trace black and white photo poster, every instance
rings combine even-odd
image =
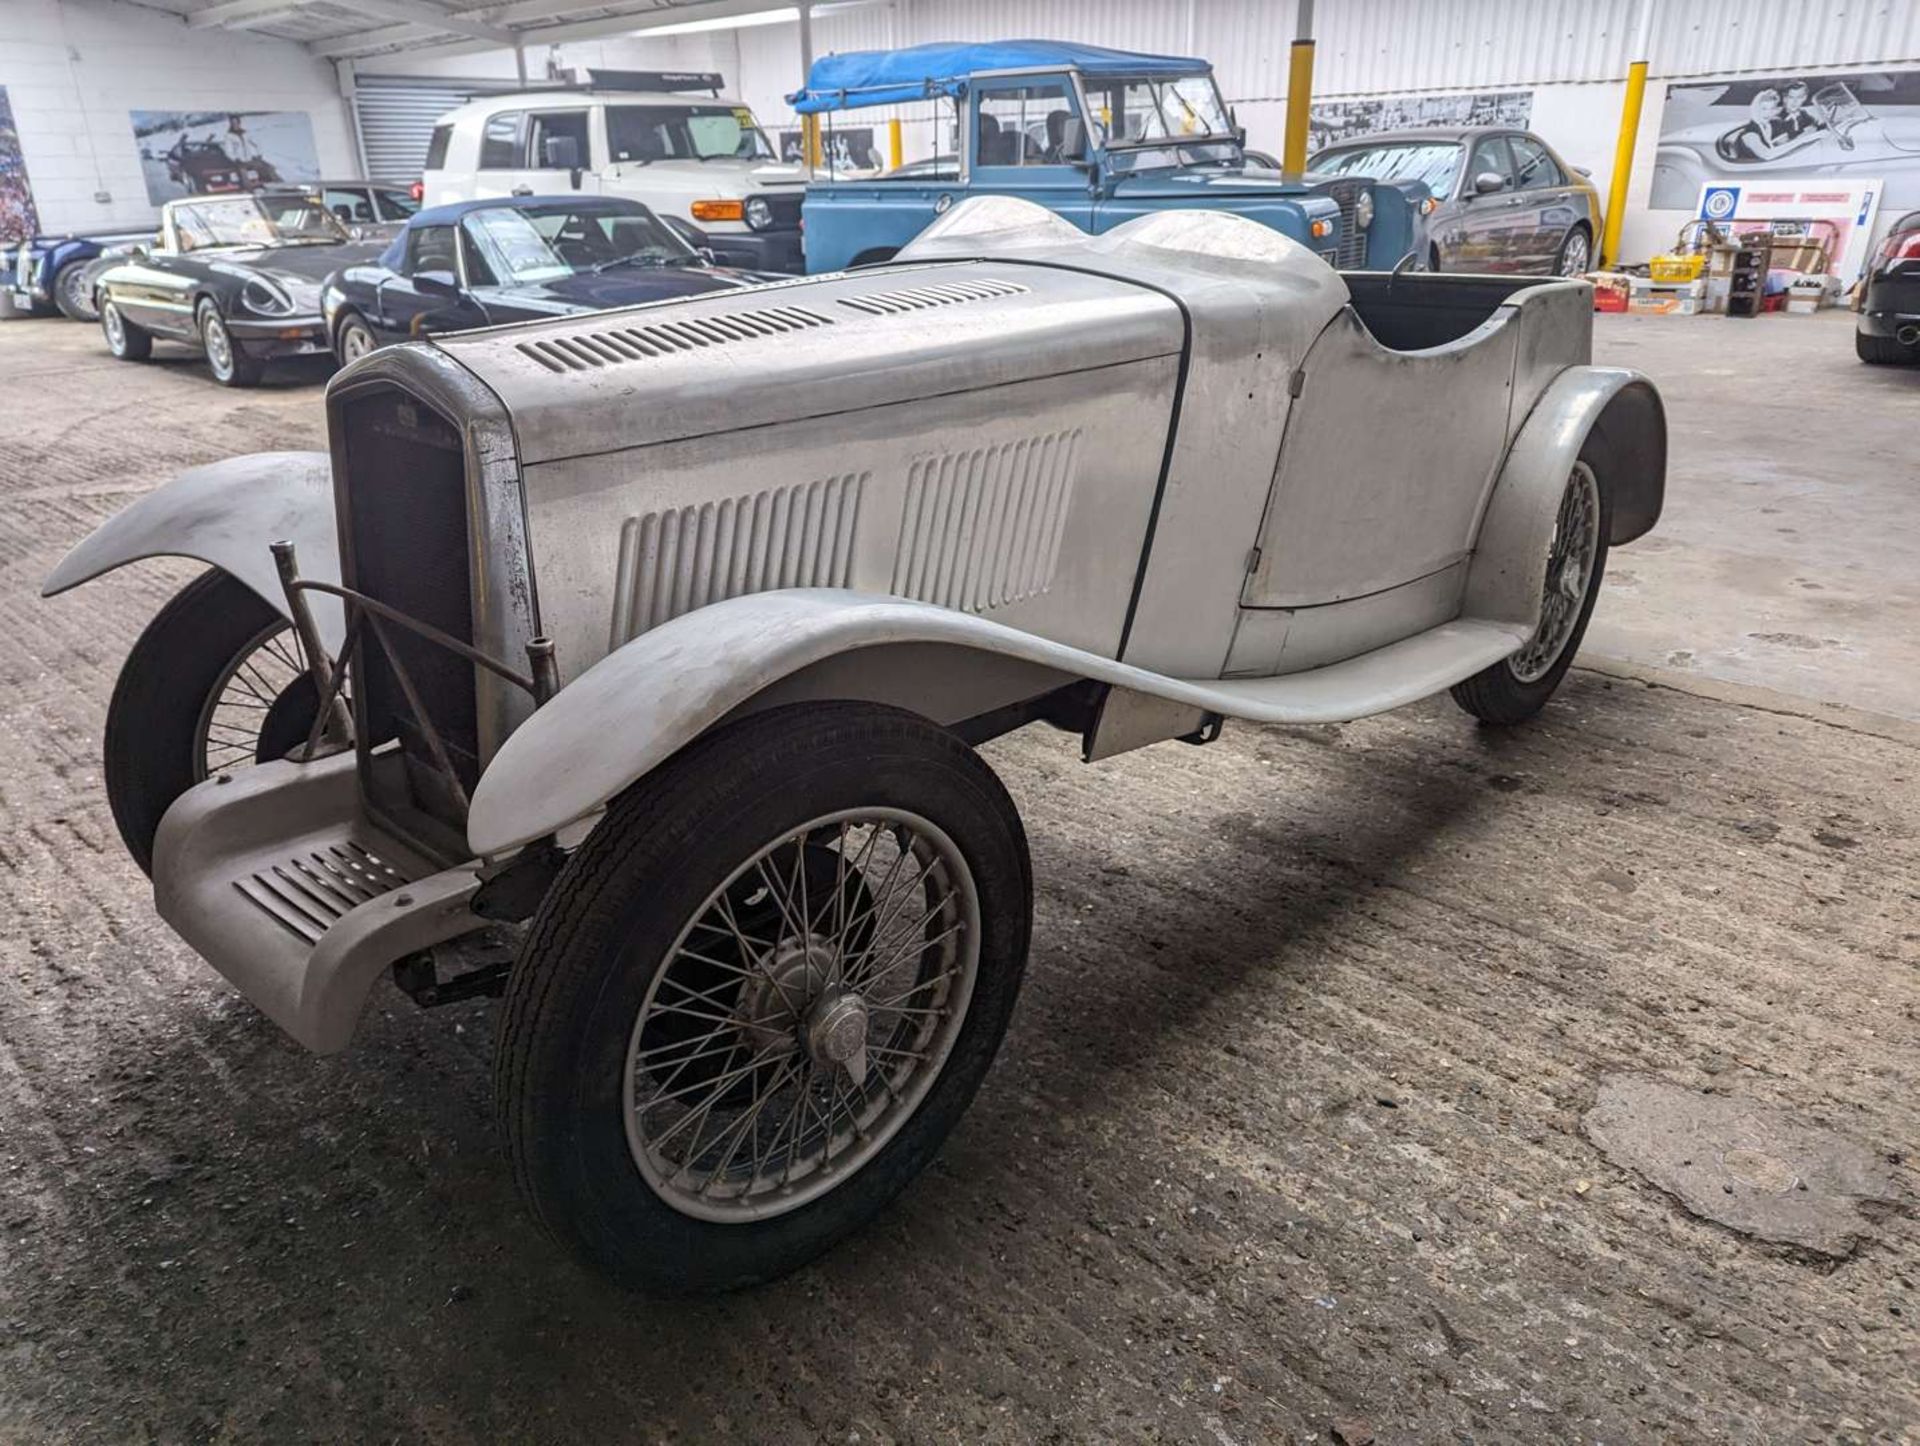
[[[250,190],[279,183],[317,181],[321,178],[311,118],[306,112],[202,112],[132,111],[130,116],[149,199],[155,206],[184,196]]]
[[[1701,84],[1676,84],[1668,86],[1649,205],[1655,209],[1694,210],[1704,183],[1783,178],[1881,179],[1884,183],[1883,205],[1898,208],[1920,207],[1920,69],[1835,75],[1800,72]]]

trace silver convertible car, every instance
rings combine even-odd
[[[888,265],[617,311],[446,336],[379,351],[339,373],[327,392],[332,454],[272,453],[196,468],[130,506],[74,549],[45,583],[55,594],[143,556],[186,555],[210,565],[157,615],[124,665],[106,725],[110,807],[169,924],[280,1027],[312,1051],[341,1051],[383,975],[424,1004],[499,992],[498,1113],[517,1179],[541,1224],[613,1279],[658,1293],[736,1287],[795,1268],[873,1216],[928,1162],[979,1086],[1008,1023],[1029,948],[1032,876],[1020,818],[975,744],[1033,722],[1075,733],[1089,764],[1160,741],[1210,742],[1229,718],[1295,724],[1355,719],[1448,690],[1472,716],[1508,726],[1538,713],[1564,676],[1594,606],[1609,547],[1645,534],[1662,509],[1666,440],[1661,400],[1641,375],[1590,366],[1590,289],[1580,281],[1340,272],[1263,225],[1214,212],[1166,212],[1091,238],[1026,201],[984,197],[955,207]]]

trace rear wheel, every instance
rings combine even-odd
[[[1591,268],[1591,239],[1584,226],[1575,225],[1566,234],[1557,253],[1553,270],[1556,276],[1575,278],[1584,276]]]
[[[123,317],[116,302],[109,299],[102,304],[100,319],[103,332],[111,353],[118,359],[134,361],[146,360],[151,354],[153,340],[151,334]]]
[[[203,300],[198,309],[197,318],[202,344],[214,379],[226,387],[248,387],[258,383],[264,372],[263,364],[243,351],[233,337],[225,321],[212,300]]]
[[[167,807],[185,790],[215,774],[282,756],[305,741],[317,710],[318,691],[302,665],[290,624],[255,593],[229,574],[214,569],[189,584],[158,613],[136,643],[121,670],[109,707],[105,732],[104,771],[109,807],[130,854],[143,870],[150,872],[154,837]]]
[[[777,1276],[810,1260],[871,1218],[928,1163],[987,1073],[1021,983],[1030,930],[1031,882],[1024,835],[1005,788],[969,747],[919,716],[872,705],[835,702],[768,710],[701,740],[619,798],[564,868],[535,918],[506,992],[495,1086],[505,1141],[526,1199],[548,1230],[598,1269],[631,1288],[670,1293],[731,1288]]]
[[[1610,502],[1594,461],[1584,452],[1567,479],[1549,548],[1540,618],[1534,633],[1516,653],[1453,687],[1450,694],[1462,708],[1489,724],[1514,724],[1528,720],[1543,708],[1571,665],[1590,618],[1604,574],[1610,524]]]
[[[56,305],[67,318],[77,321],[90,322],[99,319],[91,294],[91,283],[87,262],[71,262],[60,270],[53,280],[52,292]]]

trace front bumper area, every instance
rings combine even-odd
[[[485,926],[468,906],[478,885],[476,861],[445,870],[371,824],[363,813],[354,753],[348,752],[304,765],[279,760],[210,779],[183,794],[166,813],[155,841],[153,877],[157,911],[181,937],[294,1040],[320,1054],[338,1052],[350,1041],[367,995],[381,974],[398,958]]]
[[[705,243],[720,264],[738,268],[778,272],[786,274],[803,274],[805,267],[802,232],[795,228],[752,232],[707,232]]]
[[[228,318],[227,328],[235,343],[243,348],[248,356],[264,360],[330,353],[331,347],[326,319],[316,314],[271,318]]]

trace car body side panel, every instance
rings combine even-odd
[[[1503,307],[1472,333],[1449,345],[1405,353],[1381,347],[1351,308],[1338,315],[1306,358],[1304,390],[1287,431],[1266,515],[1257,535],[1258,560],[1248,575],[1242,601],[1249,607],[1299,607],[1333,603],[1393,588],[1453,565],[1471,550],[1474,522],[1506,444],[1518,324],[1514,310]]]

